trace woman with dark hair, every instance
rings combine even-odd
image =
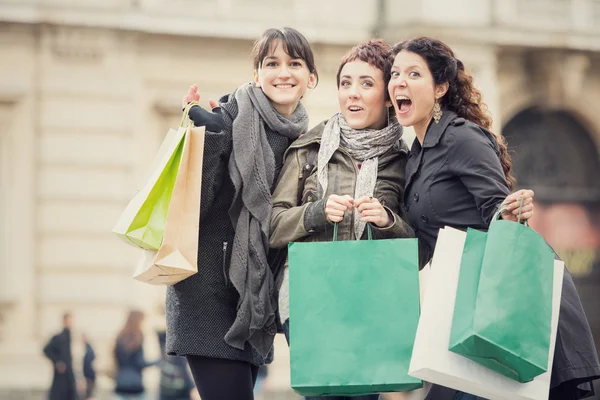
[[[142,323],[145,315],[140,311],[131,311],[124,326],[119,333],[116,340],[114,351],[116,370],[116,377],[115,396],[116,400],[144,400],[148,397],[146,397],[142,374],[144,369],[150,366],[157,364],[158,361],[149,363],[144,359]]]
[[[188,114],[196,126],[206,126],[200,209],[200,230],[198,244],[198,273],[167,288],[166,305],[167,327],[166,350],[168,354],[186,357],[202,400],[252,400],[259,367],[272,361],[274,340],[277,329],[275,314],[274,285],[268,239],[271,208],[271,195],[283,161],[283,154],[293,141],[308,130],[308,115],[301,101],[303,95],[317,84],[318,78],[312,50],[308,41],[300,32],[290,28],[269,29],[256,41],[252,52],[254,73],[254,81],[245,83],[230,94],[221,98],[219,106],[211,101],[212,112],[195,105]],[[184,99],[184,103],[200,100],[194,84]]]
[[[503,138],[490,132],[491,120],[481,94],[473,85],[472,77],[446,44],[432,38],[418,38],[396,44],[391,52],[394,58],[388,90],[393,102],[399,123],[405,127],[413,126],[416,136],[406,168],[406,185],[403,198],[407,217],[419,240],[420,269],[431,260],[439,229],[448,226],[460,229],[473,228],[486,231],[494,213],[504,204],[501,218],[516,222],[520,204],[523,197],[522,220],[528,220],[533,214],[533,191],[521,190],[509,195],[515,183],[511,173],[511,162]],[[570,275],[565,270],[559,327],[552,376],[550,399],[577,399],[587,397],[594,392],[590,382],[600,376],[600,368],[590,330]],[[434,385],[429,392],[427,399],[435,400],[476,398],[450,389]]]
[[[390,48],[379,39],[353,47],[341,60],[337,75],[338,97],[340,112],[319,124],[292,144],[286,154],[280,178],[273,195],[273,211],[271,221],[271,247],[282,248],[295,241],[320,242],[332,240],[334,223],[338,223],[338,239],[343,240],[362,240],[368,238],[366,224],[371,223],[374,239],[414,237],[412,230],[403,219],[403,211],[400,205],[405,180],[402,173],[408,158],[408,149],[402,138],[403,130],[394,117],[390,116],[391,102],[386,89],[389,78],[390,62],[388,55]],[[287,266],[284,271],[279,298],[279,312],[289,342],[289,295]],[[358,397],[340,396],[324,397],[333,400],[360,399],[371,400],[379,398],[377,394]],[[313,400],[322,397],[306,397]]]

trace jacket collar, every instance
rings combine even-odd
[[[443,114],[438,124],[432,120],[427,130],[422,147],[425,148],[430,148],[436,146],[439,142],[443,134],[448,126],[457,116],[455,112],[445,109],[444,108]]]

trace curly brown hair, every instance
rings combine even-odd
[[[390,54],[392,59],[403,50],[418,54],[426,61],[436,85],[449,83],[448,92],[439,100],[442,107],[455,112],[461,117],[475,123],[491,132],[492,120],[486,104],[482,100],[482,94],[473,84],[473,76],[466,71],[463,63],[457,59],[451,48],[439,40],[426,37],[421,37],[397,43],[393,46]],[[503,137],[492,132],[500,151],[499,156],[508,186],[513,191],[516,181],[511,172],[512,165],[511,157],[508,152],[506,143]]]
[[[387,45],[382,39],[373,39],[355,46],[342,57],[338,70],[336,79],[338,88],[340,84],[340,75],[343,68],[347,63],[358,60],[365,62],[374,67],[382,71],[386,88],[390,80],[392,61],[389,56],[391,50],[391,46]],[[387,90],[385,92],[386,100],[389,100],[389,94]]]

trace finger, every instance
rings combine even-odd
[[[381,216],[381,210],[377,209],[368,209],[363,211],[359,214],[363,217],[372,216]]]
[[[219,107],[218,102],[212,99],[209,99],[209,105],[211,109],[213,109]]]
[[[330,209],[333,210],[339,210],[343,212],[344,212],[348,209],[347,205],[336,202],[333,200],[329,200],[331,201],[328,201],[325,208],[326,208],[326,210]]]
[[[326,209],[325,211],[326,215],[339,216],[344,216],[345,212],[343,210],[333,209]]]
[[[527,205],[529,206],[525,206],[521,209],[518,208],[512,211],[512,214],[518,216],[519,213],[523,214],[528,212],[532,212],[533,210],[533,205]]]
[[[348,209],[352,209],[353,207],[353,203],[351,198],[346,198],[348,197],[344,196],[331,195],[328,201],[329,204],[329,200],[330,201],[335,204],[341,205],[346,208]]]
[[[358,207],[358,211],[361,212],[365,211],[366,210],[375,210],[379,211],[382,209],[381,208],[380,204],[371,202],[366,202],[368,203],[363,203]]]
[[[328,220],[335,223],[341,222],[343,219],[343,217],[335,216],[328,216]]]

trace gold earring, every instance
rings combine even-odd
[[[436,124],[439,123],[440,120],[443,114],[438,100],[436,98],[433,109],[433,118]]]

